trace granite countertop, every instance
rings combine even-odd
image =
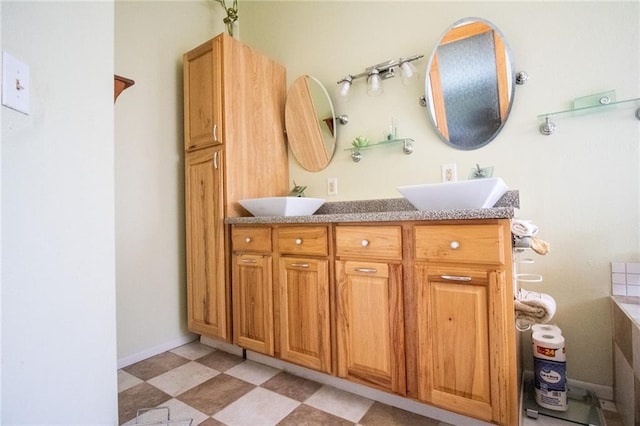
[[[513,218],[516,210],[519,206],[519,191],[511,190],[504,194],[502,198],[491,208],[477,209],[443,210],[422,211],[416,210],[405,198],[354,201],[326,202],[314,215],[302,216],[290,216],[234,217],[225,219],[226,224],[263,224],[282,223],[291,224],[353,222],[368,222],[454,220],[493,219]]]

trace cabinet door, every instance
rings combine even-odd
[[[323,259],[301,258],[280,258],[279,267],[280,342],[280,357],[285,360],[320,371],[331,373],[330,321],[330,305],[328,260]]]
[[[498,335],[503,330],[498,319],[499,311],[500,288],[504,286],[504,274],[498,271],[460,267],[431,267],[417,264],[415,276],[417,281],[418,377],[418,393],[419,399],[450,410],[488,421],[500,421],[505,411],[499,406],[506,393],[501,387],[505,383],[504,368],[499,365],[504,361],[498,353],[503,350]]]
[[[401,265],[362,261],[336,261],[337,296],[337,364],[339,376],[401,394],[406,394],[406,386],[402,282]]]
[[[221,72],[222,56],[221,37],[216,38],[200,46],[185,54],[183,60],[184,114],[184,124],[185,150],[190,151],[222,143],[222,100],[221,91],[222,87]]]
[[[234,318],[234,343],[244,348],[272,356],[274,355],[273,323],[272,262],[271,256],[244,254],[233,255],[233,270],[232,274]]]
[[[223,219],[223,168],[221,150],[212,148],[186,154],[185,169],[186,245],[188,320],[188,327],[190,331],[219,339],[228,340],[230,336],[229,304],[229,293],[226,281],[224,224]]]

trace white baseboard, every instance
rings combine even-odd
[[[254,352],[246,351],[247,359],[285,371],[293,375],[327,385],[376,401],[424,416],[457,426],[490,426],[490,424],[479,420],[464,416],[406,398],[374,389],[333,376],[322,373]],[[242,356],[242,348],[224,342],[202,337],[201,343],[226,352]]]
[[[198,339],[198,336],[194,334],[188,334],[181,337],[161,344],[137,353],[129,355],[123,358],[118,359],[117,363],[118,369],[126,367],[135,363],[159,354],[183,345],[189,343]]]

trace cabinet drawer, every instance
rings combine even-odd
[[[263,227],[234,226],[232,229],[232,247],[235,252],[247,252],[270,253],[272,249],[271,238],[271,228],[267,226]]]
[[[360,258],[377,258],[395,260],[402,260],[402,232],[400,226],[336,226],[336,252],[337,256],[353,257]]]
[[[440,261],[447,261],[465,263],[474,263],[505,264],[504,251],[505,238],[501,225],[444,225],[418,226],[414,227],[415,249],[415,256],[416,260]]]
[[[328,256],[328,234],[327,227],[319,226],[293,226],[289,227],[282,227],[277,230],[277,249],[279,253],[288,254],[298,254],[322,256]]]

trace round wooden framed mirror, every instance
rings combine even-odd
[[[303,75],[294,81],[288,92],[285,108],[285,124],[289,146],[293,155],[301,166],[308,171],[315,172],[320,171],[327,167],[333,156],[336,148],[336,122],[334,110],[331,100],[327,91],[320,81],[310,75]]]
[[[473,150],[486,145],[498,135],[507,120],[513,101],[515,74],[510,53],[503,36],[493,24],[480,18],[465,18],[455,23],[446,30],[432,54],[427,68],[428,72],[425,81],[425,88],[428,116],[441,139],[454,148],[464,150]]]

